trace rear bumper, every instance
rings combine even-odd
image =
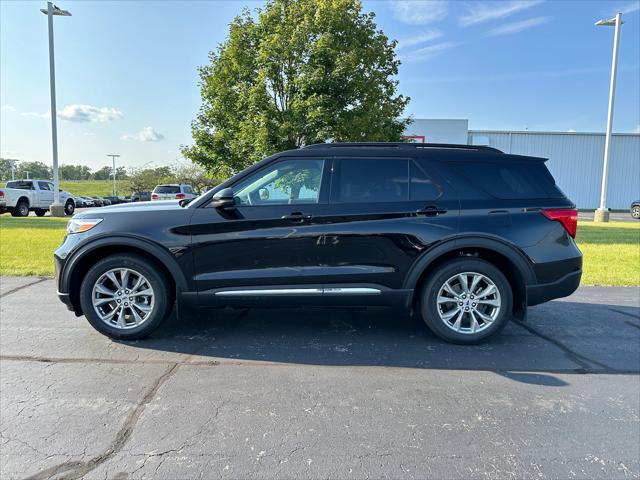
[[[567,274],[561,278],[553,282],[549,283],[530,285],[526,287],[527,299],[527,305],[531,306],[546,302],[553,299],[565,297],[571,295],[579,286],[582,273],[581,269]]]

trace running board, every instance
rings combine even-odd
[[[331,288],[294,288],[272,289],[256,289],[234,290],[224,290],[215,292],[215,296],[226,297],[251,296],[281,296],[310,295],[314,296],[327,295],[379,295],[382,291],[375,288],[359,287]]]

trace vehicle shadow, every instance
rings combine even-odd
[[[453,370],[482,370],[493,371],[515,381],[553,387],[561,386],[567,383],[551,374],[558,373],[640,373],[640,309],[633,307],[560,301],[529,309],[529,320],[524,324],[510,322],[501,334],[480,345],[466,346],[448,344],[433,335],[420,320],[390,309],[374,308],[356,310],[323,308],[224,310],[211,310],[179,320],[174,317],[150,339],[133,342],[123,342],[131,347],[191,354],[190,361],[201,359],[214,359],[218,361],[253,361],[311,365],[415,368]]]

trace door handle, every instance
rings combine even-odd
[[[286,215],[282,215],[281,219],[294,221],[299,222],[303,222],[307,220],[313,219],[312,215],[306,215],[300,212],[293,212],[293,213]]]
[[[434,205],[428,205],[423,208],[419,209],[415,212],[417,215],[432,216],[437,216],[437,215],[446,213],[448,211],[445,209],[441,209]]]

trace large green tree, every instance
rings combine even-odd
[[[400,118],[410,98],[397,94],[398,83],[395,77],[400,63],[395,55],[396,40],[391,40],[375,25],[373,13],[363,13],[360,0],[270,0],[254,17],[248,9],[231,22],[228,39],[210,54],[210,63],[199,69],[202,100],[200,112],[191,125],[195,145],[182,148],[184,155],[220,175],[231,174],[274,152],[326,141],[398,141],[408,121]]]

